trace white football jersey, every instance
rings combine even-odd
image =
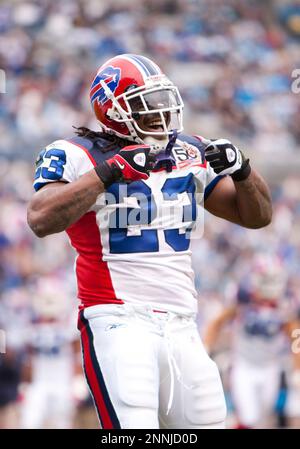
[[[74,328],[72,328],[64,322],[55,321],[53,322],[41,322],[33,323],[27,336],[27,342],[31,349],[32,357],[32,382],[37,383],[69,383],[72,378],[73,372],[73,352],[72,343],[79,337],[74,332]]]
[[[222,177],[215,174],[204,157],[204,146],[199,138],[180,134],[173,149],[174,164],[171,172],[161,169],[151,172],[149,179],[128,183],[116,183],[110,186],[105,193],[99,195],[96,202],[87,213],[67,230],[72,245],[78,253],[75,267],[78,284],[78,295],[84,307],[101,304],[116,303],[148,304],[155,309],[184,313],[196,313],[197,309],[194,275],[191,262],[190,240],[195,235],[200,238],[203,225],[203,201]],[[120,147],[108,148],[109,141],[102,137],[91,139],[79,137],[66,140],[58,140],[48,146],[38,157],[34,187],[37,190],[47,183],[59,181],[73,182],[96,165],[104,161],[120,151]]]

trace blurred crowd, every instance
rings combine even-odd
[[[134,0],[130,2],[117,0],[113,4],[96,0],[42,0],[0,2],[0,67],[6,71],[6,93],[0,98],[1,135],[0,152],[8,157],[17,154],[31,159],[36,150],[58,136],[70,135],[73,125],[97,126],[91,114],[88,98],[88,89],[95,72],[104,60],[119,53],[140,53],[153,58],[180,88],[187,106],[185,112],[188,129],[212,137],[219,134],[242,139],[266,152],[299,149],[300,139],[298,120],[300,109],[299,95],[291,95],[292,71],[300,65],[299,47],[300,31],[300,0],[287,1],[229,0],[171,0]]]
[[[73,270],[74,254],[64,233],[40,240],[33,236],[26,223],[26,205],[31,195],[35,155],[52,140],[72,134],[72,126],[83,125],[98,129],[88,101],[88,89],[95,72],[104,60],[119,53],[140,53],[153,58],[179,87],[185,102],[185,129],[208,137],[225,136],[254,151],[267,160],[272,155],[300,154],[300,94],[294,94],[291,89],[293,69],[300,68],[300,1],[216,0],[116,0],[112,3],[96,0],[20,0],[0,4],[0,66],[6,73],[6,92],[0,95],[0,327],[6,331],[7,356],[0,355],[0,427],[92,427],[97,425],[87,390],[82,380],[76,323],[76,288]],[[286,176],[279,184],[272,174],[269,178],[274,202],[274,217],[271,225],[262,230],[250,231],[206,215],[204,239],[193,242],[197,288],[199,292],[200,327],[236,295],[237,284],[247,276],[252,259],[258,251],[280,256],[287,276],[286,296],[295,304],[295,311],[300,308],[300,201],[299,178]],[[65,373],[60,385],[53,389],[61,372]],[[57,293],[54,299],[51,293],[54,289]],[[230,365],[228,354],[225,362]]]

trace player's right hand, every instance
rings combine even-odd
[[[115,182],[123,181],[130,182],[148,178],[150,170],[154,168],[156,157],[152,147],[148,145],[133,145],[124,147],[120,152],[111,158],[95,167],[95,171],[102,181],[105,187],[108,187]]]

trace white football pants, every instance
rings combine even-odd
[[[231,375],[231,391],[234,404],[240,424],[249,427],[254,427],[263,425],[270,416],[274,410],[279,389],[280,379],[280,368],[279,364],[273,363],[265,365],[256,365],[237,357],[233,364]]]
[[[72,427],[73,409],[72,397],[70,388],[70,384],[66,384],[52,381],[54,382],[34,382],[29,386],[25,396],[25,400],[23,404],[21,416],[21,428],[30,429],[41,429],[46,427],[51,428],[68,429]],[[60,376],[58,372],[56,376]]]
[[[81,332],[84,366],[87,381],[94,400],[102,428],[107,429],[119,428],[126,429],[148,429],[167,428],[171,429],[224,428],[226,409],[223,391],[217,366],[208,356],[203,346],[193,317],[164,312],[153,311],[150,307],[140,306],[110,304],[90,307],[79,313],[79,327]]]

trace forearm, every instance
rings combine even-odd
[[[208,325],[203,337],[203,343],[208,353],[213,350],[224,325],[230,321],[235,318],[237,310],[236,306],[232,306],[225,309],[212,321]]]
[[[246,180],[237,182],[234,183],[236,191],[236,204],[242,225],[254,229],[263,227],[267,225],[271,222],[272,214],[272,205],[270,192],[268,186],[258,172],[252,169],[250,174]]]
[[[28,223],[35,234],[39,237],[43,237],[47,235],[63,231],[85,214],[95,202],[98,195],[104,191],[104,185],[93,169],[85,174],[77,180],[68,184],[57,183],[48,185],[35,194],[28,207]]]
[[[213,351],[221,329],[221,327],[218,323],[214,322],[208,326],[208,327],[203,337],[203,343],[207,352],[210,353]]]

